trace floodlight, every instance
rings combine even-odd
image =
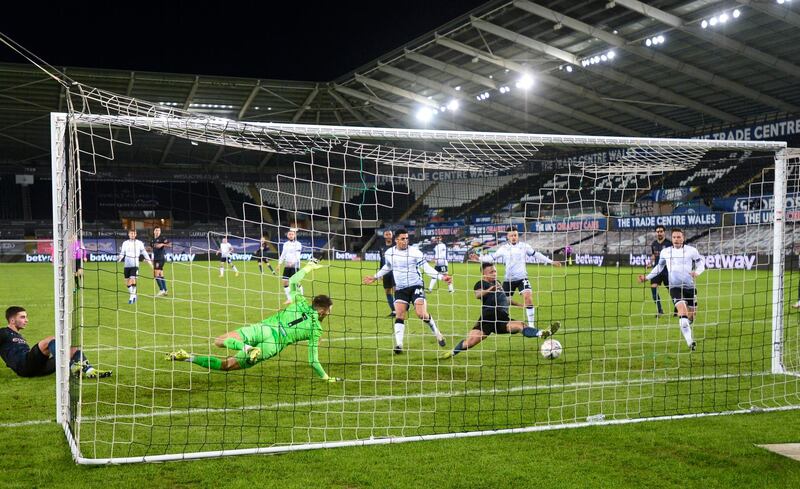
[[[433,117],[433,112],[430,108],[426,107],[422,107],[417,111],[416,116],[419,121],[426,123],[430,121]]]

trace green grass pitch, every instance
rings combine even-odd
[[[153,279],[140,278],[139,303],[130,306],[120,272],[113,264],[87,264],[86,288],[75,296],[83,347],[94,364],[115,370],[113,378],[81,383],[81,449],[86,457],[130,456],[472,431],[585,422],[591,415],[616,420],[799,405],[797,377],[771,374],[770,273],[708,270],[699,280],[700,313],[694,327],[699,349],[690,354],[672,317],[657,318],[648,289],[634,281],[640,270],[623,267],[530,267],[539,327],[559,319],[564,356],[551,362],[538,355],[539,340],[495,335],[474,349],[446,361],[437,360],[441,350],[423,323],[414,317],[407,321],[405,355],[392,356],[391,322],[381,286],[359,286],[362,275],[374,270],[374,263],[330,262],[305,283],[306,296],[327,292],[335,300],[334,315],[323,323],[326,332],[319,352],[325,369],[346,381],[332,386],[316,380],[307,362],[305,344],[291,346],[275,358],[245,371],[226,374],[161,359],[168,350],[183,348],[199,354],[225,354],[210,343],[213,336],[265,317],[279,308],[284,297],[277,277],[259,274],[254,263],[239,264],[242,274],[219,279],[215,263],[169,264],[170,298],[154,298]],[[54,377],[22,380],[5,368],[2,431],[11,450],[9,486],[31,487],[31,476],[42,486],[58,485],[62,473],[88,484],[156,486],[205,486],[232,478],[231,486],[248,485],[248,477],[266,479],[281,487],[401,487],[417,485],[421,473],[427,485],[470,487],[507,486],[514,480],[539,481],[560,487],[619,486],[789,486],[800,481],[799,466],[752,446],[756,443],[799,441],[795,412],[777,412],[391,445],[302,452],[272,457],[244,457],[176,464],[123,466],[98,469],[73,466],[61,429],[54,422]],[[24,335],[31,341],[53,333],[52,267],[44,264],[0,265],[2,303],[25,305],[32,319]],[[452,346],[469,331],[480,310],[471,290],[478,277],[477,265],[455,265],[456,293],[451,295],[442,284],[429,298],[429,308]],[[797,318],[786,312],[787,355],[797,357]],[[524,319],[523,309],[513,308],[512,318]]]

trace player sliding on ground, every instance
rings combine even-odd
[[[637,276],[640,282],[653,279],[666,267],[668,273],[669,291],[678,312],[680,329],[690,350],[694,351],[697,343],[693,340],[691,325],[695,319],[697,305],[695,279],[705,270],[705,261],[696,248],[689,245],[684,245],[685,236],[683,230],[676,228],[671,231],[672,246],[661,250],[658,262],[649,274]]]
[[[498,248],[495,252],[484,255],[479,258],[474,254],[470,256],[470,260],[492,263],[502,262],[506,265],[505,278],[501,287],[510,298],[518,289],[523,297],[528,327],[535,328],[535,308],[533,304],[533,293],[527,271],[527,257],[531,256],[539,263],[549,264],[555,267],[561,267],[561,262],[554,261],[532,248],[529,244],[519,241],[519,234],[517,228],[509,228],[507,235],[507,242]]]
[[[410,305],[413,304],[416,315],[428,325],[441,347],[446,346],[446,341],[428,310],[425,296],[423,279],[419,270],[421,266],[428,275],[444,281],[449,284],[453,281],[449,275],[439,273],[428,264],[422,252],[418,248],[409,246],[409,233],[404,229],[399,229],[395,235],[395,246],[387,250],[385,254],[385,264],[375,275],[364,277],[363,283],[368,285],[373,283],[388,273],[392,273],[395,281],[395,300],[394,304],[396,316],[394,328],[395,345],[393,350],[395,354],[402,354],[405,323]]]
[[[497,279],[497,269],[492,263],[482,263],[482,278],[474,286],[475,296],[482,301],[481,316],[465,339],[458,343],[453,350],[442,355],[442,359],[450,358],[475,346],[492,334],[513,334],[522,332],[523,336],[531,338],[546,338],[553,335],[561,327],[558,321],[552,323],[549,329],[541,330],[527,326],[521,321],[511,320],[509,314],[509,305],[523,307],[520,303],[510,300]]]
[[[289,281],[291,292],[292,304],[258,323],[249,325],[221,335],[214,340],[215,346],[238,351],[235,355],[224,359],[214,356],[192,355],[181,349],[166,355],[166,360],[190,362],[214,370],[228,371],[248,368],[275,356],[288,346],[300,341],[308,341],[308,360],[311,367],[320,378],[328,382],[338,382],[341,378],[329,377],[320,363],[318,356],[318,344],[322,334],[321,321],[331,314],[332,300],[326,295],[315,296],[310,305],[299,292],[299,284],[308,272],[323,267],[315,260],[310,260],[307,264],[293,275]]]

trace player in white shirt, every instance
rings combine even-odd
[[[435,244],[434,251],[434,267],[436,271],[442,274],[448,274],[447,246],[442,241],[441,237],[437,236],[432,239]],[[438,279],[434,276],[430,281],[428,291],[432,293]],[[453,294],[454,290],[452,282],[448,284],[448,291]]]
[[[440,346],[444,347],[446,343],[445,338],[439,330],[434,320],[427,310],[423,278],[419,270],[421,266],[428,275],[450,284],[452,279],[449,275],[439,273],[428,264],[423,254],[418,248],[409,246],[409,238],[408,231],[402,229],[395,232],[395,246],[387,250],[385,254],[385,264],[375,275],[364,277],[363,283],[368,285],[373,283],[388,273],[392,273],[395,281],[395,312],[396,316],[394,328],[395,343],[394,350],[395,355],[402,353],[405,322],[410,304],[414,305],[416,315],[427,324],[435,336]]]
[[[140,256],[144,258],[152,268],[153,264],[148,253],[145,248],[144,243],[136,238],[137,234],[136,230],[132,229],[128,231],[128,240],[124,241],[121,246],[117,262],[124,261],[124,275],[129,293],[129,304],[134,304],[137,300],[137,280]]]
[[[649,274],[637,276],[639,281],[651,280],[659,274],[665,267],[668,271],[669,291],[678,312],[680,328],[687,344],[693,352],[696,348],[696,343],[693,339],[691,325],[695,319],[697,305],[695,279],[705,270],[705,261],[696,248],[684,244],[685,236],[683,230],[676,228],[671,231],[672,246],[661,250],[658,262]]]
[[[278,262],[279,267],[283,264],[282,281],[286,298],[285,304],[291,304],[292,302],[289,283],[289,279],[297,272],[301,265],[301,260],[302,244],[297,239],[297,228],[290,228],[286,235],[288,241],[284,242]],[[302,287],[299,287],[300,294],[303,294]]]
[[[533,256],[536,262],[549,264],[555,267],[560,267],[561,263],[553,260],[535,250],[528,244],[519,242],[519,234],[517,228],[510,228],[507,233],[507,242],[492,253],[487,254],[480,257],[481,262],[497,263],[501,262],[505,264],[505,276],[502,287],[508,298],[512,297],[515,291],[519,290],[523,297],[528,327],[535,328],[535,309],[532,298],[532,290],[527,271],[527,256]],[[474,254],[470,259],[474,260],[477,258]]]
[[[237,268],[233,261],[233,257],[234,249],[233,245],[229,243],[227,237],[223,237],[218,250],[216,253],[220,258],[219,273],[221,279],[224,275],[225,265],[229,266],[234,271],[236,276],[240,275]]]

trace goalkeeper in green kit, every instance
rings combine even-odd
[[[308,360],[311,367],[320,378],[328,382],[336,382],[342,379],[328,376],[318,359],[318,345],[322,332],[321,321],[331,313],[332,301],[327,295],[314,296],[310,305],[300,292],[300,282],[310,271],[322,268],[317,260],[310,260],[307,264],[289,279],[290,292],[292,304],[258,323],[245,326],[217,337],[214,341],[215,346],[238,351],[235,355],[224,359],[214,356],[193,355],[181,349],[167,354],[166,359],[172,361],[186,361],[214,370],[228,371],[249,368],[280,353],[285,347],[300,341],[308,341]]]

